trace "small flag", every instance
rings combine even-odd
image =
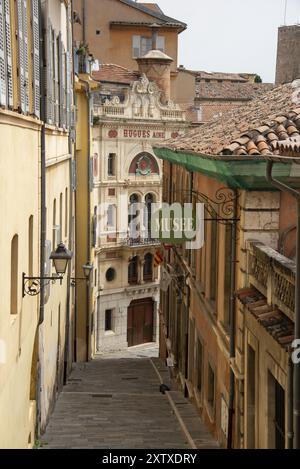
[[[155,254],[154,259],[154,266],[157,267],[161,264],[162,264],[163,260],[163,257],[161,253],[159,252],[161,251],[157,251]]]

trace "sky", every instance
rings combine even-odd
[[[209,71],[256,73],[261,76],[264,82],[274,82],[275,74],[277,43],[277,28],[284,24],[285,10],[285,0],[149,0],[142,1],[156,1],[165,14],[187,23],[188,29],[179,35],[179,59],[178,63],[183,65],[187,68]],[[300,23],[300,0],[287,0],[286,25]]]

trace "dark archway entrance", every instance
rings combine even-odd
[[[132,301],[128,308],[127,323],[127,338],[129,347],[153,341],[153,313],[154,309],[153,304],[153,300],[149,298],[144,299]]]

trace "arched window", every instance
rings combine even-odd
[[[136,256],[129,261],[128,268],[128,283],[131,284],[137,284],[138,280],[138,257]]]
[[[33,243],[33,215],[31,215],[29,219],[28,232],[28,276],[33,276],[33,254],[34,250]]]
[[[153,278],[153,256],[151,253],[147,253],[144,258],[144,259],[143,278],[145,282],[152,282]]]
[[[114,228],[115,228],[116,224],[116,208],[114,205],[110,205],[108,206],[107,215],[107,226],[109,229]]]
[[[54,199],[53,204],[53,221],[52,238],[52,249],[54,250],[56,249],[57,239],[57,233],[56,216],[56,199]]]
[[[12,238],[11,245],[11,274],[10,293],[11,291],[10,298],[10,310],[11,314],[18,314],[18,285],[19,281],[18,270],[18,236],[17,234]]]
[[[130,165],[129,172],[130,175],[146,176],[153,175],[153,174],[158,175],[159,173],[159,167],[157,162],[154,156],[153,156],[149,153],[143,152],[139,154],[132,160],[132,161]]]
[[[112,153],[111,152],[108,156],[108,176],[115,176],[116,174],[116,154]]]
[[[145,238],[150,239],[151,239],[151,227],[152,209],[152,205],[155,201],[155,199],[153,195],[149,193],[145,197],[145,205],[144,224],[146,232],[145,234]]]
[[[139,196],[136,194],[132,194],[129,199],[128,216],[128,223],[129,235],[130,239],[138,239],[140,235],[140,226],[139,222],[140,212],[138,209],[139,207],[135,204],[139,204],[140,200]]]

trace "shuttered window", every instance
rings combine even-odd
[[[132,36],[132,52],[133,58],[137,58],[142,57],[148,53],[152,48],[152,37],[146,37],[137,35],[133,35],[135,36]],[[157,38],[157,42],[156,46],[159,51],[165,52],[165,37],[163,36],[158,36]]]
[[[67,57],[67,81],[66,85],[67,91],[67,126],[68,128],[72,126],[72,119],[73,97],[72,79],[73,61],[73,56],[72,52],[73,48],[72,31],[72,10],[70,2],[67,9],[67,20],[68,18],[67,27],[68,50]]]
[[[31,0],[31,4],[32,28],[33,60],[33,112],[36,117],[40,118],[40,53],[39,46],[40,48],[39,19],[39,0]]]
[[[10,0],[4,0],[5,27],[5,39],[6,61],[6,80],[7,86],[6,90],[7,94],[7,102],[9,107],[12,108],[13,106],[13,89],[12,66],[12,50],[11,25],[10,4]]]
[[[54,82],[53,87],[54,85],[54,122],[56,126],[59,126],[59,73],[59,69],[58,48],[58,39],[54,31],[52,31],[53,53]]]
[[[4,0],[0,0],[0,105],[2,106],[6,106],[6,69],[5,48],[5,34],[4,11]]]
[[[161,52],[165,52],[165,37],[163,36],[158,36],[157,39],[157,50],[160,50]]]
[[[28,87],[29,83],[29,60],[28,53],[29,55],[28,44],[28,35],[27,0],[17,0],[18,33],[19,59],[19,70],[20,92],[20,106],[23,113],[29,113],[29,91]]]
[[[54,124],[54,100],[53,77],[53,40],[52,42],[53,33],[52,26],[48,25],[47,31],[46,44],[46,65],[47,67],[46,71],[47,75],[46,80],[46,117],[49,124]]]
[[[12,71],[12,56],[11,31],[10,8],[9,0],[0,0],[0,105],[4,106],[13,107],[13,94]]]

